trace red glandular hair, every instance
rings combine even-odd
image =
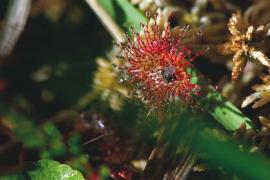
[[[187,46],[182,43],[182,40],[185,36],[186,28],[177,28],[171,29],[168,24],[163,31],[158,25],[155,16],[153,25],[149,25],[148,21],[146,25],[142,24],[141,27],[143,32],[139,34],[133,31],[126,45],[122,46],[122,57],[124,60],[124,70],[129,83],[133,85],[133,90],[142,101],[148,105],[158,107],[160,107],[169,103],[181,102],[183,104],[187,105],[192,103],[195,96],[199,94],[200,86],[190,82],[191,78],[191,75],[187,73],[187,69],[192,67],[191,62],[197,57],[199,53],[195,53]]]

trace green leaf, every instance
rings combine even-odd
[[[73,169],[69,166],[64,164],[61,164],[55,161],[49,160],[39,160],[36,164],[34,168],[26,173],[26,179],[37,180],[82,180],[84,179],[82,175],[79,171]]]
[[[61,134],[55,125],[51,122],[46,122],[42,127],[42,131],[46,137],[46,146],[42,148],[42,150],[40,154],[40,157],[43,159],[51,159],[59,157],[62,157],[66,155],[66,148],[63,142],[62,143],[62,138]]]
[[[128,31],[131,26],[135,28],[136,32],[140,30],[140,24],[141,22],[145,24],[146,20],[145,16],[132,5],[130,4],[128,0],[99,0],[100,3],[111,17],[115,20],[120,27],[126,31]]]
[[[82,175],[79,171],[73,169],[68,165],[64,164],[60,164],[59,162],[51,160],[39,160],[33,167],[25,172],[20,174],[15,174],[7,176],[0,177],[0,180],[84,180],[83,176]]]
[[[68,140],[67,145],[68,143],[68,148],[70,153],[74,155],[79,155],[82,151],[80,144],[81,146],[81,135],[79,133],[75,132],[74,134],[73,132]]]
[[[209,113],[224,127],[228,130],[230,131],[234,131],[238,129],[242,124],[245,124],[246,128],[248,129],[252,127],[252,123],[250,119],[243,114],[240,110],[224,97],[220,94],[217,92],[210,92],[205,99],[201,99],[201,106],[208,110]]]
[[[25,147],[30,148],[39,148],[45,145],[46,143],[45,136],[37,129],[35,124],[29,119],[17,113],[9,108],[7,108],[4,104],[0,104],[0,114],[3,118],[3,121],[10,125],[10,128],[12,132],[16,137],[19,141],[23,142]]]
[[[46,122],[46,123],[42,125],[41,130],[44,135],[46,138],[46,146],[45,146],[41,148],[40,157],[42,159],[52,159],[62,157],[66,155],[66,148],[63,142],[62,143],[62,138],[61,134],[55,125],[51,122]]]
[[[207,160],[207,165],[211,166],[214,169],[221,169],[228,174],[235,175],[244,179],[261,180],[266,179],[270,179],[270,170],[269,172],[270,163],[269,159],[261,153],[251,151],[252,147],[242,142],[237,141],[235,138],[231,137],[227,131],[226,131],[213,120],[214,118],[208,114],[196,112],[192,113],[190,109],[181,110],[181,113],[171,113],[162,127],[162,135],[159,139],[162,143],[167,142],[160,147],[164,151],[169,152],[174,154],[167,154],[167,162],[173,161],[175,158],[179,158],[179,154],[175,153],[175,149],[180,153],[188,149],[189,149],[191,153],[203,160]]]
[[[231,138],[224,140],[219,139],[213,131],[214,130],[204,129],[197,133],[196,139],[194,137],[192,142],[194,146],[194,149],[197,153],[199,157],[202,152],[208,155],[206,158],[209,163],[214,167],[218,167],[222,166],[224,170],[234,175],[242,177],[243,179],[262,180],[270,179],[270,170],[269,172],[270,162],[268,158],[264,155],[260,153],[253,153],[249,151],[251,147],[244,147],[243,144],[241,149],[239,143]]]
[[[61,134],[55,125],[51,122],[47,122],[39,126],[32,120],[25,117],[19,114],[10,108],[9,108],[4,104],[0,104],[0,114],[3,118],[2,120],[4,124],[8,124],[10,129],[17,139],[18,141],[22,142],[25,148],[30,149],[41,149],[40,156],[42,159],[46,159],[62,157],[66,155],[67,149],[62,141],[62,137]]]
[[[101,166],[99,170],[99,177],[103,180],[105,180],[109,179],[110,172],[109,168],[105,166]]]
[[[116,10],[117,6],[116,8],[115,1],[113,0],[100,0],[99,2],[107,12],[113,19],[116,19],[116,12],[117,14]]]
[[[69,160],[68,164],[72,166],[74,168],[78,170],[82,173],[86,175],[90,173],[88,171],[89,169],[85,167],[88,167],[89,165],[89,155],[87,154],[81,154],[79,155],[78,155]]]
[[[224,128],[230,131],[234,131],[238,129],[241,125],[245,125],[247,129],[252,128],[252,121],[247,117],[234,105],[223,96],[212,88],[209,88],[209,90],[206,95],[198,97],[198,101],[200,105],[210,113]],[[209,86],[209,84],[208,79],[200,77],[199,72],[194,68],[190,69],[188,69],[188,74],[189,72],[192,76],[192,80],[191,78],[192,83],[199,84],[205,87],[205,86]]]

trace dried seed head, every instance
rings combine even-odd
[[[172,102],[180,102],[183,104],[192,104],[194,95],[198,95],[200,90],[200,86],[190,83],[191,75],[187,73],[187,69],[193,65],[191,63],[200,53],[195,53],[187,46],[181,43],[187,29],[188,28],[179,28],[171,29],[168,24],[165,29],[161,29],[157,22],[157,15],[155,15],[150,26],[148,21],[146,25],[142,24],[141,27],[143,31],[140,35],[133,31],[131,36],[126,45],[122,49],[123,66],[125,70],[123,73],[127,75],[129,84],[131,84],[134,93],[146,104],[153,107],[160,107]]]

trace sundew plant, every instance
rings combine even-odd
[[[270,97],[270,68],[269,50],[270,21],[270,0],[180,0],[37,0],[2,0],[0,6],[0,179],[56,180],[60,179],[119,180],[141,179],[146,180],[193,180],[240,179],[265,180],[270,179],[270,136],[270,125],[269,105]]]

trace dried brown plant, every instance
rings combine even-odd
[[[269,25],[261,25],[257,27],[247,24],[240,12],[236,12],[238,13],[233,14],[228,23],[228,28],[231,34],[229,41],[220,46],[219,45],[219,50],[222,54],[227,55],[233,55],[232,79],[237,79],[240,73],[242,73],[249,59],[253,61],[257,62],[265,66],[270,67],[270,61],[261,48],[259,48],[260,44],[269,36]]]
[[[268,75],[263,75],[265,76],[261,76],[262,81],[263,79],[264,84],[258,85],[253,86],[253,88],[255,91],[255,92],[245,98],[245,99],[242,103],[242,108],[247,106],[253,103],[254,103],[252,107],[252,108],[256,108],[260,107],[264,105],[270,101],[270,76]]]

